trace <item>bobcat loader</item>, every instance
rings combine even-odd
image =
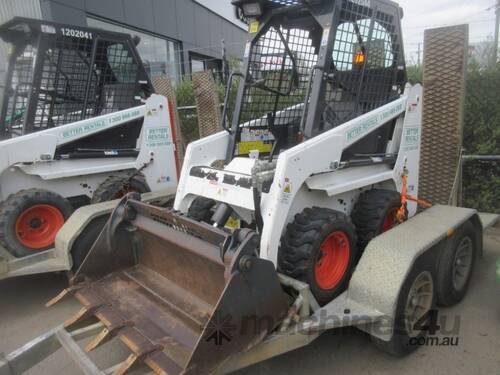
[[[15,18],[0,26],[0,38],[10,45],[11,49],[0,109],[0,243],[5,249],[0,252],[1,258],[13,260],[39,254],[54,247],[56,234],[76,207],[116,199],[131,191],[142,193],[175,187],[177,183],[177,170],[175,148],[175,129],[171,120],[169,104],[165,98],[155,93],[136,49],[136,42],[129,35],[88,28],[76,27],[31,19]]]
[[[67,289],[48,304],[52,305],[70,294],[84,305],[75,317],[4,358],[12,374],[18,374],[63,345],[86,374],[125,373],[141,363],[157,374],[196,374],[225,373],[308,344],[327,329],[353,325],[369,333],[379,347],[395,355],[406,355],[418,347],[411,342],[424,336],[427,317],[434,304],[451,305],[459,302],[466,293],[475,259],[482,249],[482,223],[475,210],[428,204],[418,199],[418,187],[423,87],[406,85],[399,5],[387,0],[306,0],[274,1],[234,0],[249,19],[249,36],[234,111],[226,111],[223,131],[188,145],[173,209],[159,208],[141,201],[136,193],[125,196],[114,210]],[[109,369],[100,369],[86,353],[115,338],[131,351],[129,357]],[[91,337],[83,350],[74,341]],[[43,343],[52,345],[41,354],[35,349]],[[417,205],[427,208],[418,214]],[[484,225],[496,218],[485,218]]]

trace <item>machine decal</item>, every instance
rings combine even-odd
[[[410,151],[415,150],[419,148],[420,133],[420,129],[417,127],[412,127],[404,129],[403,150],[404,151]]]
[[[119,114],[113,115],[113,117],[109,117],[102,119],[91,121],[84,124],[80,126],[65,130],[60,133],[60,137],[64,140],[71,138],[77,137],[103,129],[116,123],[120,123],[124,121],[137,119],[141,117],[141,111],[136,109],[130,112],[126,112]]]
[[[88,124],[78,127],[64,131],[61,134],[63,139],[66,139],[75,137],[101,129],[105,128],[107,125],[106,121],[102,120],[98,120]]]
[[[245,47],[244,56],[246,58],[248,58],[250,54],[251,47],[251,43],[249,42],[248,42]]]
[[[61,32],[64,36],[80,38],[87,39],[93,39],[93,35],[91,32],[87,31],[79,30],[68,28],[61,28]]]
[[[371,5],[371,0],[350,0],[350,2],[351,2],[358,5],[366,7],[370,7]]]
[[[346,132],[346,140],[350,142],[360,137],[370,131],[378,125],[385,122],[389,119],[393,117],[397,114],[402,112],[404,108],[403,102],[399,101],[396,104],[380,114],[373,115],[369,117],[358,125],[354,127]]]
[[[156,147],[168,145],[171,143],[170,141],[168,129],[165,127],[161,127],[163,128],[157,128],[147,129],[147,143],[149,147]]]
[[[267,143],[263,141],[249,141],[247,142],[240,142],[238,145],[238,151],[240,155],[244,155],[248,154],[252,151],[257,150],[261,153],[267,153],[271,152],[272,148],[272,144],[271,143]]]
[[[290,203],[292,199],[292,185],[289,179],[290,178],[285,178],[284,184],[282,186],[282,192],[280,198],[280,202],[284,204],[290,204]]]
[[[324,30],[322,39],[321,44],[322,47],[326,46],[328,43],[329,36],[330,32],[330,28],[328,27],[327,26]]]
[[[42,24],[41,26],[41,30],[43,33],[52,34],[56,34],[56,30],[53,26],[49,25]]]
[[[257,33],[260,25],[258,21],[254,21],[250,23],[249,28],[249,32],[250,34],[254,34]]]

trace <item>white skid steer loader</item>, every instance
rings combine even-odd
[[[75,27],[31,19],[15,18],[0,27],[0,37],[13,46],[10,58],[0,114],[0,244],[14,257],[23,257],[53,248],[56,234],[75,208],[82,205],[117,199],[129,192],[143,193],[176,186],[178,165],[175,153],[175,130],[172,124],[169,102],[163,96],[152,94],[152,87],[135,48],[135,43],[129,35],[109,32],[97,29]]]
[[[231,128],[188,145],[173,209],[161,208],[142,202],[137,194],[126,195],[114,210],[67,288],[48,305],[72,294],[84,305],[77,315],[25,347],[50,343],[50,352],[63,345],[85,372],[123,374],[140,362],[158,374],[194,374],[225,373],[308,344],[327,329],[353,325],[370,333],[379,347],[395,355],[405,355],[417,348],[411,341],[425,336],[427,319],[437,300],[442,306],[458,303],[466,293],[475,259],[482,249],[482,224],[475,210],[437,205],[418,214],[417,203],[429,207],[417,198],[422,115],[422,86],[407,86],[400,23],[402,11],[398,5],[388,0],[296,0],[282,1],[234,0],[244,14],[251,18],[249,38]],[[107,370],[98,368],[72,340],[91,336],[84,350],[90,351],[117,337],[132,352],[126,360]],[[28,350],[18,350],[4,360],[15,375],[44,357]],[[82,230],[75,227],[73,238]],[[87,320],[92,323],[77,330]]]

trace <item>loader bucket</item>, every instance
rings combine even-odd
[[[135,195],[129,195],[120,202],[73,279],[70,289],[83,305],[82,310],[65,324],[71,325],[91,317],[97,317],[105,326],[104,331],[88,344],[86,350],[91,350],[112,337],[118,337],[132,352],[128,360],[116,373],[124,373],[136,362],[143,362],[158,374],[202,374],[215,372],[231,355],[247,350],[261,340],[278,325],[286,313],[287,304],[273,264],[257,257],[258,235],[250,230],[242,230],[231,233],[192,220],[168,209],[159,208],[140,202]]]

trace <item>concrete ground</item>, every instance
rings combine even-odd
[[[381,352],[373,346],[368,335],[354,329],[335,330],[325,333],[309,346],[275,358],[240,371],[238,375],[263,374],[329,374],[333,373],[368,374],[489,374],[500,374],[500,282],[495,275],[496,263],[500,258],[500,229],[494,229],[485,234],[484,258],[478,261],[468,295],[460,305],[440,311],[452,321],[456,316],[460,317],[459,341],[457,347],[431,346],[422,347],[414,354],[402,359],[396,359]],[[51,308],[45,308],[44,303],[57,294],[66,284],[65,275],[40,275],[0,281],[0,352],[8,353],[40,334],[59,324],[78,310],[80,306],[73,299],[69,299]],[[38,367],[31,370],[30,374],[70,375],[82,373],[72,364],[70,359],[59,352],[47,359]],[[115,341],[97,350],[92,357],[106,366],[126,358],[127,352]]]

